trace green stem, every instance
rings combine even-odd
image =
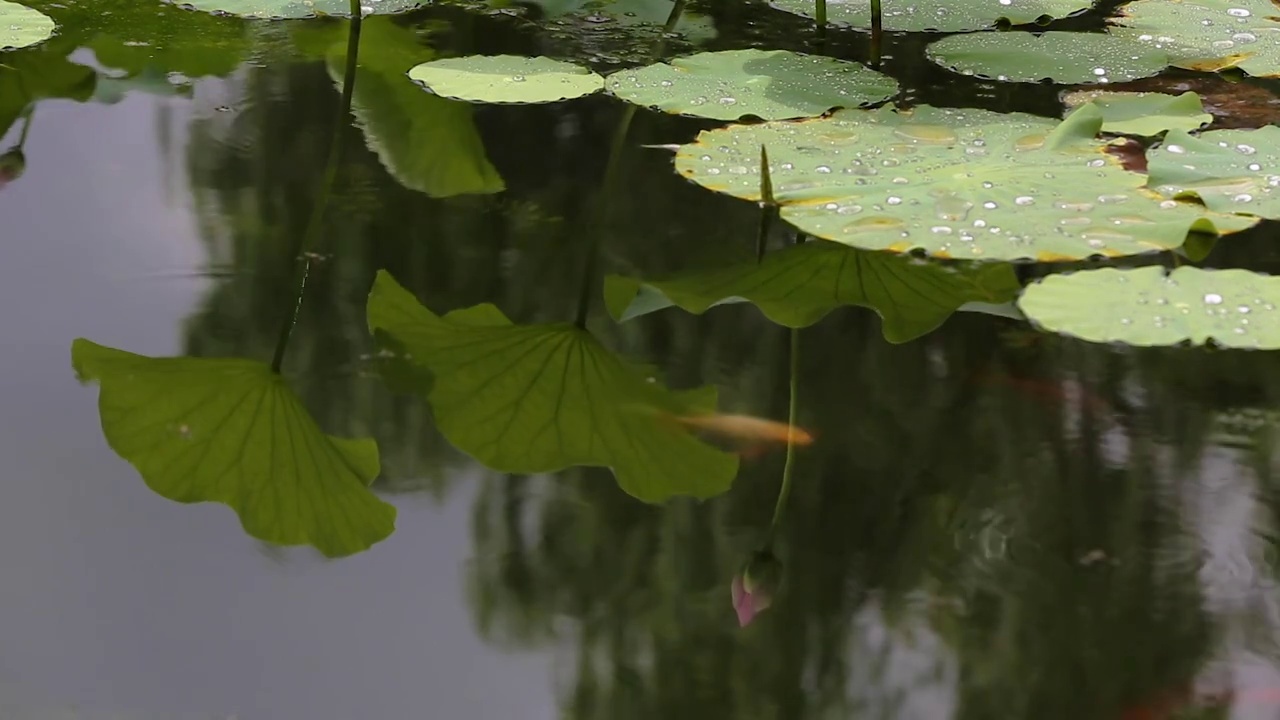
[[[342,132],[350,112],[355,84],[362,19],[362,11],[358,0],[350,0],[351,17],[340,105],[336,113],[331,131],[330,144],[319,191],[306,226],[298,255],[298,269],[295,275],[294,305],[280,330],[271,363],[271,370],[278,375],[281,371],[286,349],[299,315],[307,282],[315,255],[314,250],[319,238],[321,225],[335,182],[341,152]]]
[[[786,451],[783,473],[782,484],[777,498],[773,515],[763,548],[771,550],[775,538],[793,485],[796,448],[793,435],[789,435]],[[800,329],[796,328],[790,329],[790,392],[788,416],[789,427],[793,429],[797,427],[799,364],[800,355],[799,348]]]
[[[15,148],[21,151],[26,142],[31,125],[31,119],[34,113],[35,106],[31,105],[19,115],[23,120],[23,126]]]
[[[870,64],[873,67],[879,67],[881,60],[881,51],[883,31],[882,22],[882,0],[871,0],[870,6],[871,12]]]
[[[824,33],[827,25],[827,11],[826,0],[816,0],[815,5],[815,22],[820,33]]]

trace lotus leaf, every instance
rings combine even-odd
[[[331,16],[350,17],[351,3],[347,0],[164,0],[169,2],[207,12],[263,19],[290,19],[314,17],[327,15]],[[425,0],[360,0],[363,15],[400,13],[421,6]]]
[[[64,98],[80,101],[88,100],[94,95],[97,73],[90,67],[68,61],[64,53],[50,52],[50,46],[46,45],[9,54],[0,63],[0,139],[4,136],[29,106],[40,100],[50,98]]]
[[[1192,131],[1212,122],[1213,116],[1205,112],[1199,96],[1193,92],[1185,92],[1177,96],[1156,93],[1134,92],[1078,91],[1065,96],[1064,101],[1070,109],[1085,103],[1091,103],[1101,111],[1103,118],[1102,132],[1143,136],[1154,136],[1174,129]]]
[[[1166,52],[1133,41],[1103,34],[1055,31],[1038,34],[1018,32],[995,32],[954,35],[929,45],[927,55],[935,62],[962,74],[1013,82],[1036,82],[1048,80],[1063,84],[1104,83],[1136,79],[1157,74],[1169,64]]]
[[[855,63],[786,51],[746,49],[703,53],[613,74],[607,78],[606,87],[614,95],[626,101],[671,113],[726,120],[750,116],[771,120],[816,116],[835,108],[872,104],[886,100],[897,92],[899,86],[895,80]]]
[[[470,104],[430,95],[404,80],[404,73],[412,66],[435,55],[433,50],[418,43],[417,34],[385,17],[374,17],[364,21],[352,110],[369,146],[392,176],[405,187],[439,198],[468,194],[500,193],[506,185],[487,157],[485,147],[473,121],[474,108]],[[345,27],[334,27],[334,41],[324,50],[329,74],[340,89],[346,52]]]
[[[1159,265],[1125,270],[1109,268],[1054,275],[1027,287],[1018,304],[1030,319],[1045,329],[1095,342],[1119,342],[1140,346],[1166,346],[1189,342],[1195,344],[1214,343],[1225,347],[1280,349],[1280,313],[1275,310],[1280,301],[1280,278],[1242,270],[1201,269],[1185,266],[1168,273]]]
[[[311,544],[329,557],[348,555],[368,548],[393,532],[396,509],[378,499],[367,486],[379,473],[379,455],[374,441],[334,438],[323,433],[279,375],[262,363],[242,359],[150,358],[76,339],[72,348],[73,364],[82,381],[97,380],[100,386],[99,410],[103,432],[110,447],[138,470],[150,489],[178,503],[221,502],[236,511],[248,535],[282,545]]]
[[[0,0],[0,50],[9,50],[26,47],[42,42],[52,36],[56,26],[52,19],[38,11],[8,0]]]
[[[1236,67],[1253,76],[1280,76],[1280,13],[1270,0],[1138,0],[1122,7],[1118,26],[1110,30],[1113,35],[1139,41],[1169,54],[1171,64],[1188,69],[1213,71]]]
[[[888,31],[916,32],[925,31],[954,32],[977,30],[992,27],[1003,22],[1022,24],[1063,17],[1087,10],[1092,4],[1086,0],[882,0],[883,28]],[[828,23],[864,28],[870,27],[871,0],[827,0]],[[814,17],[814,0],[772,0],[771,4],[779,9],[802,16]]]
[[[1103,121],[1098,108],[1085,106],[1060,123],[1027,114],[1003,114],[974,109],[943,109],[921,106],[905,112],[889,107],[872,110],[843,110],[827,118],[795,122],[775,122],[703,131],[694,143],[679,147],[675,162],[678,172],[706,188],[759,202],[759,147],[767,147],[773,190],[783,218],[811,235],[866,249],[904,251],[917,249],[939,257],[1064,260],[1100,255],[1118,256],[1181,246],[1190,230],[1235,231],[1256,223],[1253,219],[1210,213],[1196,204],[1162,199],[1144,187],[1145,176],[1124,170],[1095,137]]]
[[[417,65],[409,71],[409,77],[437,95],[470,102],[526,104],[554,102],[592,94],[603,89],[603,79],[594,72],[573,64],[544,57],[501,56],[470,56],[437,60]]]
[[[871,308],[882,318],[884,338],[895,343],[911,341],[939,327],[953,312],[968,302],[1002,303],[1012,300],[1021,287],[1010,264],[952,267],[892,253],[860,250],[826,242],[809,242],[765,255],[761,263],[749,263],[655,282],[615,276],[606,277],[606,301],[613,318],[623,321],[673,305],[697,314],[720,304],[746,301],[754,304],[772,321],[792,328],[812,325],[838,306],[853,305]]]
[[[640,36],[655,35],[663,29],[672,9],[672,0],[527,0],[543,10],[543,18],[551,27],[552,33],[589,34],[594,42],[603,35],[610,40],[625,40]],[[685,8],[673,31],[690,43],[701,43],[714,38],[716,34],[714,23],[710,18]],[[489,0],[494,5],[510,5],[512,0]]]
[[[476,306],[440,317],[430,312],[383,270],[375,281],[368,304],[369,327],[385,332],[405,348],[412,359],[436,378],[427,395],[440,430],[451,443],[495,471],[529,473],[550,472],[577,465],[610,467],[624,491],[643,501],[658,502],[675,495],[711,496],[727,491],[737,471],[737,458],[696,439],[667,416],[686,413],[699,414],[714,411],[715,399],[712,389],[675,393],[652,381],[651,374],[616,357],[585,331],[569,324],[515,326],[492,305]]]
[[[1269,126],[1254,130],[1218,130],[1193,136],[1181,131],[1169,133],[1162,144],[1148,151],[1149,186],[1166,197],[1196,196],[1210,209],[1220,212],[1246,213],[1272,219],[1280,217],[1280,127]]]

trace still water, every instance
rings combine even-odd
[[[783,465],[782,450],[746,454],[730,492],[704,502],[683,497],[655,507],[632,499],[600,468],[526,477],[490,471],[448,445],[423,402],[385,389],[363,310],[376,270],[386,268],[437,313],[491,301],[519,324],[573,320],[586,267],[594,295],[604,272],[655,278],[753,257],[758,209],[702,190],[671,172],[669,151],[643,146],[687,141],[711,123],[638,113],[622,152],[622,193],[598,197],[606,157],[624,108],[602,96],[549,106],[460,106],[433,97],[414,109],[421,124],[370,133],[378,98],[357,95],[321,248],[285,365],[285,377],[326,432],[377,438],[383,463],[376,490],[399,510],[394,534],[368,551],[338,560],[252,540],[224,505],[174,503],[154,494],[104,440],[95,387],[78,384],[69,359],[75,337],[152,356],[269,358],[291,298],[296,251],[313,204],[337,94],[325,39],[262,24],[230,62],[202,45],[197,60],[175,51],[96,73],[99,92],[124,74],[148,78],[113,93],[53,92],[3,139],[12,146],[25,123],[26,172],[0,190],[0,319],[8,338],[0,385],[1,448],[8,467],[0,503],[0,718],[348,719],[357,718],[1047,718],[1280,717],[1280,616],[1277,598],[1275,404],[1280,398],[1274,355],[1194,349],[1137,350],[1038,334],[1012,319],[963,311],[918,341],[890,345],[870,309],[842,308],[800,333],[798,422],[818,439],[797,453],[794,487],[774,543],[786,580],[771,607],[739,628],[728,588],[770,524]],[[655,365],[673,388],[716,385],[725,411],[785,419],[788,401],[788,332],[743,303],[692,316],[672,309],[617,325],[593,304],[588,326],[611,351]],[[627,45],[572,30],[548,36],[510,18],[440,8],[397,20],[452,52],[576,53],[604,64],[627,61]],[[939,79],[901,59],[916,52],[905,39],[896,60],[913,100],[1056,114],[1052,89],[1020,94]],[[48,52],[92,68],[134,46],[119,30],[64,34]],[[787,24],[712,4],[721,47],[788,38]],[[1211,254],[1206,264],[1275,270],[1267,224]],[[11,74],[39,66],[31,55],[6,59]]]

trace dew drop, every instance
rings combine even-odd
[[[526,78],[522,75],[517,74],[511,77],[511,82],[524,82]]]
[[[737,102],[736,98],[726,96],[719,99],[719,104],[728,106],[735,105]]]
[[[825,165],[820,165],[815,168],[815,172],[821,174],[828,174],[832,171],[830,167]]]
[[[1020,196],[1014,199],[1015,205],[1024,206],[1028,206],[1034,204],[1034,198],[1030,196]]]
[[[1175,144],[1171,144],[1164,147],[1168,152],[1176,154],[1183,154],[1186,152],[1185,148],[1179,145]]]
[[[895,196],[889,196],[886,200],[886,204],[891,205],[898,205],[902,203],[902,198]]]
[[[1234,202],[1241,203],[1247,203],[1252,201],[1253,199],[1252,195],[1245,193],[1241,193],[1236,195],[1232,198]]]
[[[987,201],[983,203],[983,207],[990,210],[998,207],[997,203],[993,201]]]
[[[1204,295],[1203,299],[1206,304],[1214,305],[1221,304],[1223,301],[1222,295],[1215,293],[1208,293]]]
[[[1251,12],[1247,9],[1241,8],[1229,8],[1226,13],[1231,16],[1243,18],[1251,16]]]

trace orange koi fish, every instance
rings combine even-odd
[[[690,428],[746,443],[748,447],[744,454],[754,454],[764,445],[769,443],[792,444],[799,446],[807,446],[814,442],[814,436],[802,428],[778,421],[741,414],[724,414],[716,413],[703,415],[665,416],[668,420]]]

